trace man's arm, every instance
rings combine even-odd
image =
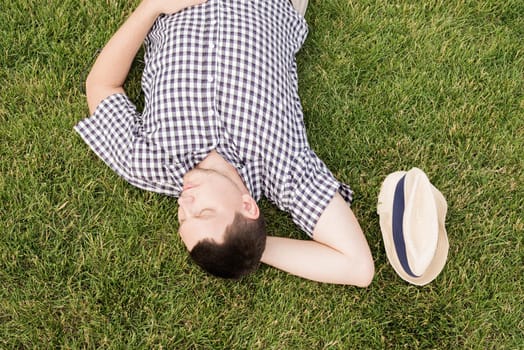
[[[90,113],[93,113],[97,106],[103,99],[112,94],[124,92],[123,86],[130,69],[132,62],[147,34],[158,16],[163,13],[170,14],[177,12],[187,7],[203,3],[207,0],[143,0],[126,21],[112,37],[108,42],[99,55],[88,76],[86,82],[86,94]]]
[[[374,265],[370,250],[359,224],[353,213],[339,193],[337,193],[321,216],[315,228],[313,235],[313,241],[299,240],[271,236],[267,238],[266,248],[262,258],[262,262],[295,275],[320,282],[354,285],[364,287],[370,285],[374,272]]]

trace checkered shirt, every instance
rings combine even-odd
[[[307,25],[303,17],[296,12],[288,0],[209,0],[205,4],[187,9],[172,15],[163,15],[158,18],[145,40],[145,66],[142,79],[145,102],[143,111],[139,112],[127,96],[123,94],[111,95],[101,102],[92,116],[77,123],[75,129],[100,158],[129,183],[140,188],[176,197],[181,193],[184,174],[203,160],[210,151],[214,149],[236,168],[251,194],[257,201],[263,195],[281,209],[290,213],[295,223],[311,236],[315,225],[337,189],[350,204],[352,193],[348,186],[337,181],[325,165],[310,148],[307,140],[298,90],[295,57],[307,34]]]

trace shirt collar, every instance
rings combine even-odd
[[[240,168],[236,170],[238,170],[239,174],[247,188],[252,197],[257,201],[261,198],[262,192],[262,160],[254,160],[246,163]]]

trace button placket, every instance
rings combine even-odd
[[[208,45],[208,51],[210,59],[208,63],[208,74],[206,78],[208,87],[209,98],[208,99],[209,102],[208,115],[214,134],[214,143],[218,143],[220,139],[220,117],[217,111],[217,82],[219,72],[218,71],[219,64],[218,63],[218,55],[217,51],[218,43],[220,39],[219,22],[221,14],[221,6],[220,1],[217,0],[214,4],[215,8],[213,9],[214,17],[210,21],[210,32],[212,33]]]

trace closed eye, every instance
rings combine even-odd
[[[206,218],[214,216],[215,212],[215,210],[211,209],[202,209],[197,216],[200,218]]]

